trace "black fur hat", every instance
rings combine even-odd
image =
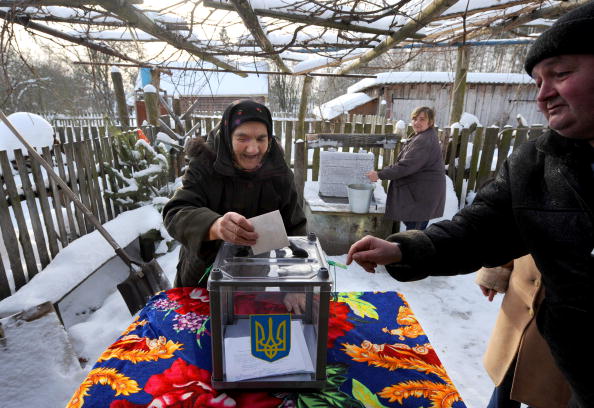
[[[554,56],[574,54],[594,54],[594,11],[594,0],[563,15],[533,43],[528,53],[524,67],[528,74],[531,76],[534,66],[543,60]]]

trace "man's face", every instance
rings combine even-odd
[[[579,139],[590,139],[593,144],[594,132],[594,55],[563,55],[545,59],[537,64],[533,69],[532,76],[535,80],[538,88],[537,103],[539,108],[548,120],[550,128],[555,130],[564,137]]]
[[[235,161],[238,166],[245,170],[253,170],[258,168],[268,148],[268,134],[266,125],[261,122],[251,121],[242,124],[235,128],[231,136],[234,156]]]

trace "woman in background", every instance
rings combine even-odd
[[[404,223],[407,230],[413,229],[424,230],[430,219],[441,217],[444,211],[445,201],[445,172],[441,149],[434,125],[434,112],[431,108],[423,106],[417,108],[412,112],[411,117],[414,134],[403,147],[394,164],[386,167],[379,171],[372,171],[366,174],[370,181],[374,182],[378,180],[391,180],[388,188],[385,218],[395,221],[394,229],[398,231],[400,220]]]

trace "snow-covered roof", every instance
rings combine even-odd
[[[323,104],[314,112],[315,115],[326,120],[332,119],[357,107],[374,99],[376,99],[362,92],[355,93],[347,93]]]
[[[356,93],[375,86],[388,84],[405,83],[450,83],[454,81],[455,76],[455,72],[435,72],[413,71],[405,72],[388,72],[378,73],[375,78],[366,78],[356,83],[348,88],[348,93]],[[490,73],[468,72],[466,82],[470,83],[503,84],[527,84],[534,81],[529,75],[522,73]]]
[[[160,88],[166,91],[168,95],[193,96],[245,96],[268,95],[268,75],[262,74],[249,74],[244,78],[230,72],[214,72],[172,69],[170,75],[162,73],[160,79]],[[211,64],[203,62],[199,63],[193,62],[172,62],[160,65],[166,67],[184,67],[193,68],[216,69],[217,67]],[[268,65],[264,63],[243,65],[239,69],[254,71],[268,71]],[[136,82],[136,89],[143,89],[141,70],[139,71]]]

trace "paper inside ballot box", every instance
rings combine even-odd
[[[305,340],[302,322],[294,319],[291,323],[291,343],[289,355],[273,362],[266,361],[253,356],[251,352],[251,347],[249,321],[241,319],[237,324],[226,327],[224,340],[225,372],[227,381],[237,381],[275,376],[280,375],[306,373],[313,373],[314,369]]]

